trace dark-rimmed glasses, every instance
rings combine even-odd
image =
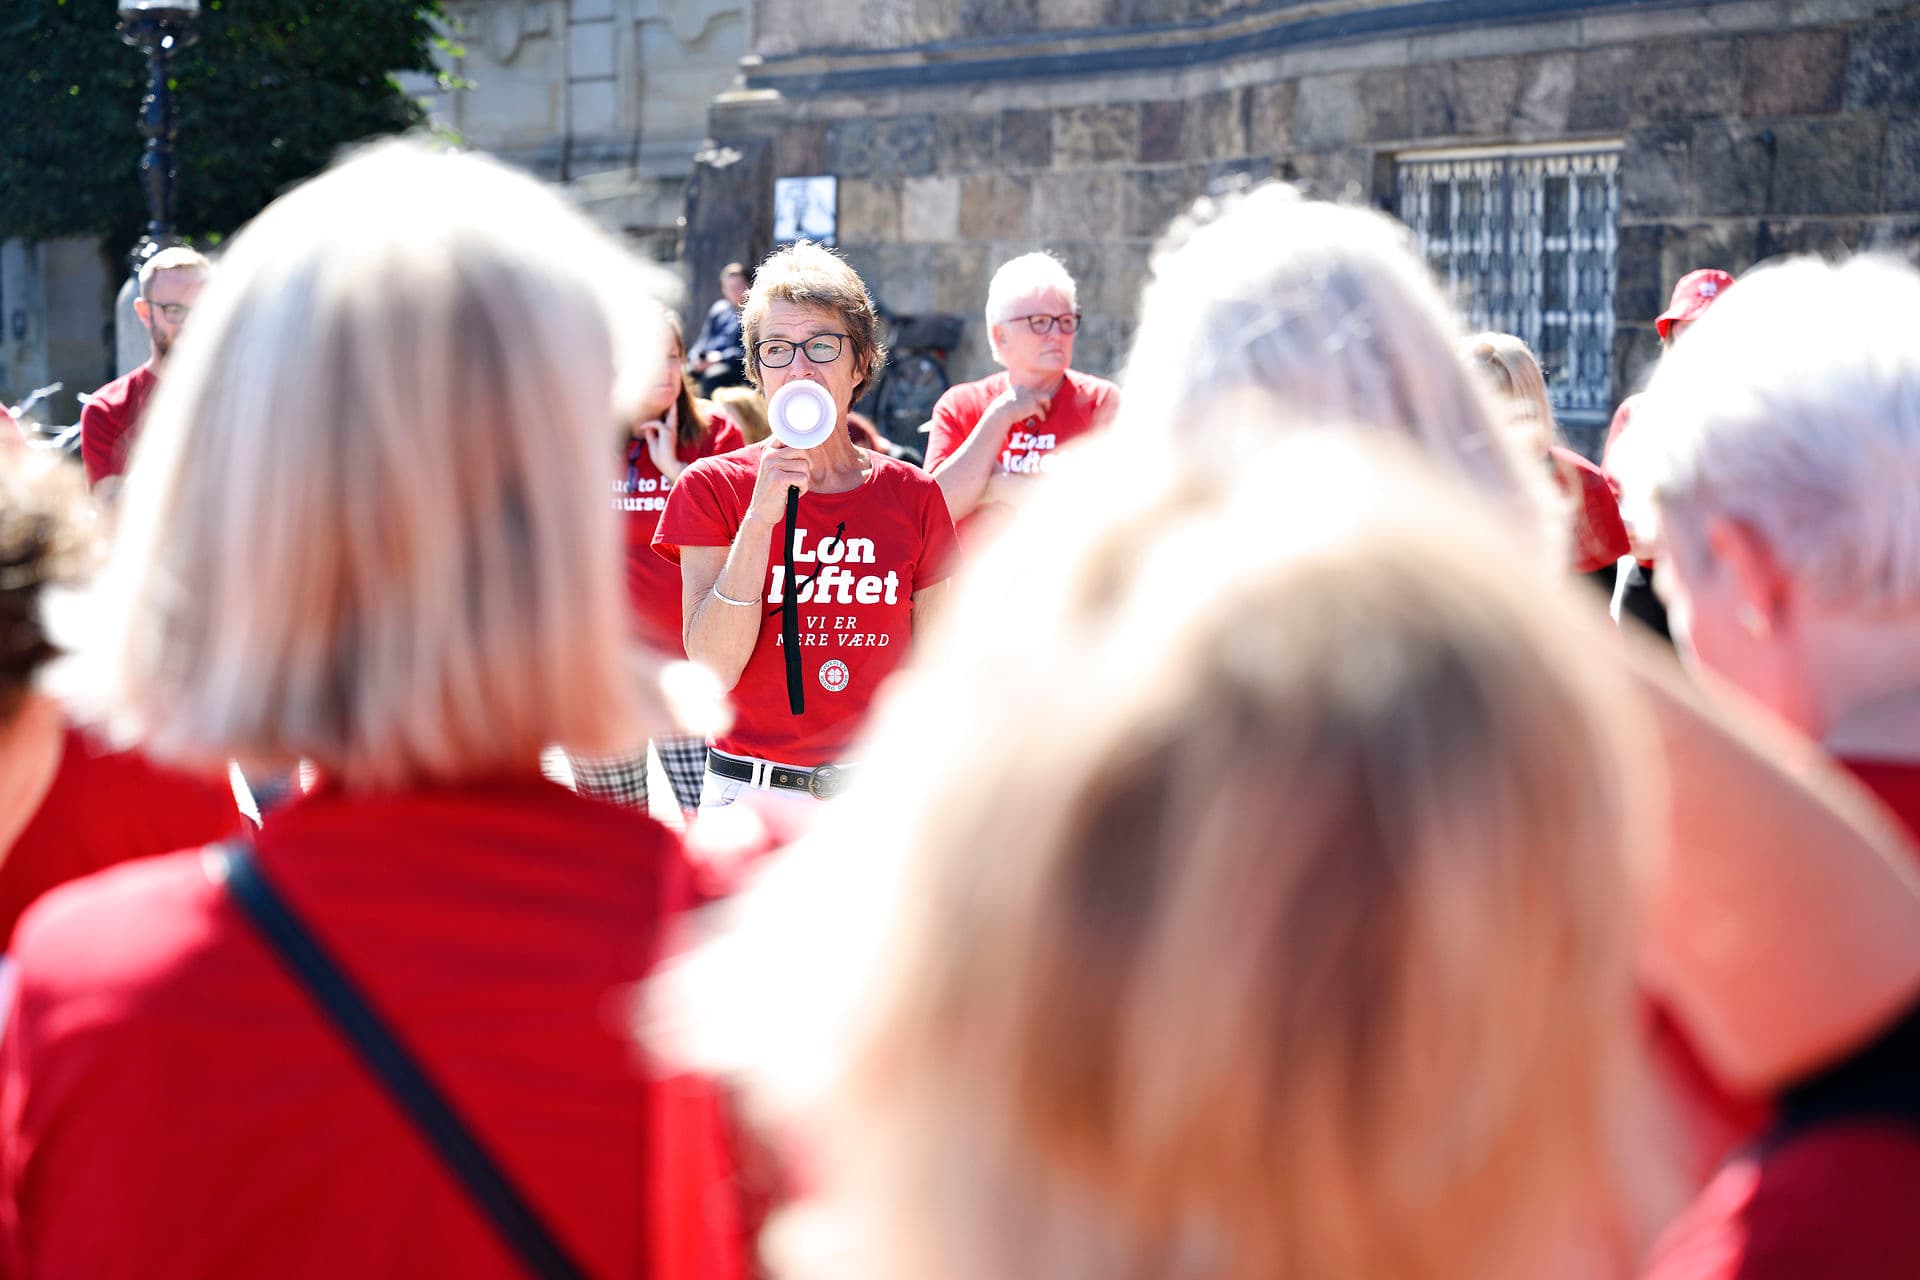
[[[177,325],[182,324],[187,318],[192,308],[189,304],[171,303],[149,303],[150,309],[164,317],[169,323]]]
[[[788,340],[772,339],[756,343],[754,349],[757,362],[764,368],[784,368],[792,363],[796,353],[803,351],[811,364],[818,365],[828,364],[838,359],[850,335],[842,333],[821,333],[798,344]]]
[[[1046,314],[1035,314],[1012,318],[1009,323],[1024,322],[1034,335],[1045,335],[1058,326],[1062,334],[1069,336],[1075,334],[1081,322],[1081,313],[1076,311],[1069,314],[1052,315]]]

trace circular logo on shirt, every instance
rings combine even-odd
[[[830,660],[819,668],[819,679],[822,686],[829,691],[836,693],[842,691],[849,685],[850,673],[845,663],[839,660]]]

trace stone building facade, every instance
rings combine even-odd
[[[733,83],[747,48],[748,8],[743,0],[450,0],[446,7],[459,52],[445,67],[464,87],[440,98],[429,81],[416,86],[431,102],[435,119],[458,133],[466,142],[568,187],[570,194],[603,225],[630,238],[642,252],[665,262],[677,260],[687,177],[707,130],[707,104]]]
[[[1643,376],[1658,348],[1651,324],[1677,276],[1701,264],[1739,271],[1774,254],[1846,246],[1911,246],[1920,235],[1920,4],[1890,0],[1793,0],[1401,3],[1202,0],[872,0],[844,7],[760,0],[743,88],[718,98],[689,197],[686,253],[694,276],[771,247],[773,184],[786,175],[837,178],[837,241],[885,302],[900,311],[949,310],[969,316],[968,337],[950,363],[956,379],[990,370],[980,318],[987,280],[999,261],[1037,246],[1060,253],[1081,282],[1086,322],[1078,363],[1108,373],[1123,359],[1152,243],[1197,195],[1273,175],[1406,216],[1469,310],[1477,306],[1554,347],[1575,433],[1589,432]]]

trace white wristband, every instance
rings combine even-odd
[[[751,600],[739,600],[728,596],[721,591],[716,583],[711,590],[711,595],[721,603],[738,607],[755,607],[761,603],[761,598],[757,597]]]

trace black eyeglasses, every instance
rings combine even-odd
[[[1072,313],[1059,315],[1037,314],[1014,318],[1010,323],[1024,321],[1033,334],[1042,335],[1050,333],[1057,324],[1062,334],[1070,336],[1075,334],[1081,322],[1081,313],[1076,311]]]
[[[177,325],[183,323],[190,313],[191,309],[189,304],[170,303],[150,303],[151,310],[160,314],[170,323]]]
[[[804,352],[809,362],[816,365],[828,364],[838,359],[849,335],[841,333],[825,333],[816,335],[798,344],[788,340],[772,339],[756,343],[754,349],[757,362],[764,368],[782,368],[791,364],[797,352]]]

